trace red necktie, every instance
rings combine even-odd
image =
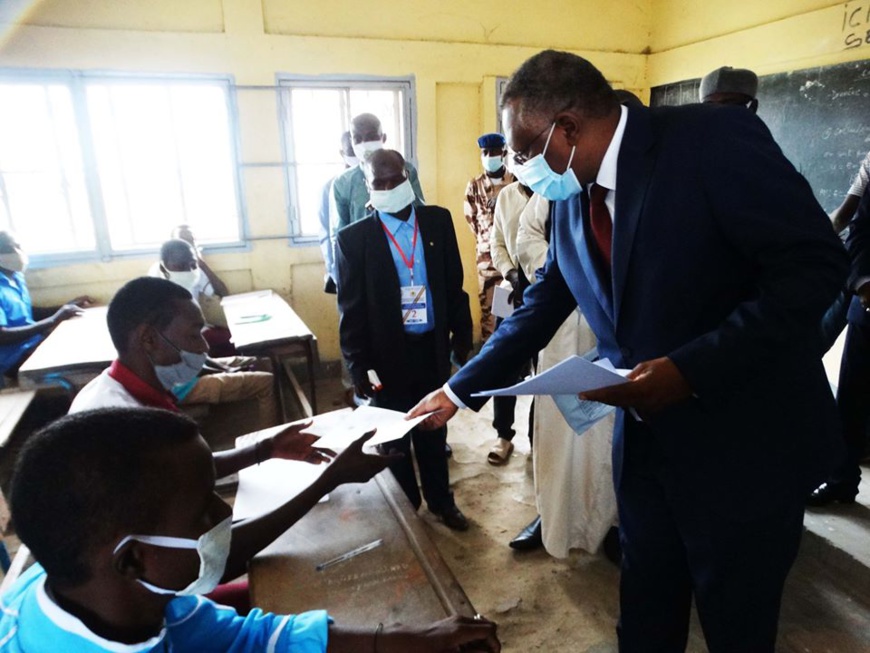
[[[604,262],[609,270],[611,266],[612,234],[613,225],[610,213],[605,202],[608,189],[597,184],[592,184],[590,191],[590,224],[593,237]]]

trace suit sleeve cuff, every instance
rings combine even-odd
[[[468,407],[452,390],[447,382],[441,387],[449,399],[459,408],[463,409],[467,409]]]
[[[870,282],[870,276],[865,275],[860,277],[854,282],[853,287],[853,291],[856,292],[866,283]]]

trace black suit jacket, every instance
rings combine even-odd
[[[847,286],[850,292],[854,292],[856,284],[859,280],[870,277],[870,192],[865,191],[855,216],[850,225],[850,231],[846,243],[851,262],[851,266]],[[857,296],[853,296],[849,307],[848,318],[849,323],[870,326],[870,315],[861,304]]]
[[[597,337],[599,353],[619,367],[630,368],[643,361],[668,355],[697,395],[646,420],[672,464],[686,501],[699,501],[710,509],[745,514],[799,499],[823,480],[838,449],[836,413],[820,358],[819,321],[846,279],[846,254],[807,183],[784,156],[762,121],[744,109],[694,105],[680,108],[631,109],[619,153],[611,278],[601,276],[587,246],[585,193],[554,205],[551,244],[541,279],[525,293],[525,305],[505,321],[478,356],[450,380],[451,389],[472,407],[482,404],[471,393],[504,384],[510,370],[548,341],[567,315],[579,305]],[[620,410],[614,437],[614,472],[619,485],[624,449],[632,445],[625,436],[624,415]]]
[[[401,317],[399,277],[380,220],[373,214],[340,230],[337,237],[336,248],[340,343],[342,352],[355,383],[365,379],[368,369],[375,369],[384,387],[382,397],[401,395],[406,372],[414,362],[406,355],[404,332]],[[463,273],[452,217],[447,210],[436,206],[420,206],[415,209],[424,248],[428,282],[431,292],[430,304],[434,314],[434,335],[438,368],[432,372],[439,386],[450,377],[450,348],[460,351],[471,350],[473,329],[467,293],[462,289]]]

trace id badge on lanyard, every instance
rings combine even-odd
[[[402,321],[404,325],[421,324],[425,324],[428,322],[427,315],[427,298],[426,287],[422,285],[401,286],[401,299]]]
[[[428,324],[428,299],[425,285],[415,285],[413,271],[419,227],[415,220],[413,238],[410,258],[407,257],[398,242],[382,221],[381,225],[389,239],[395,247],[410,274],[411,284],[407,286],[400,286],[402,321],[403,325]]]

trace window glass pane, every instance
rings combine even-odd
[[[291,97],[292,148],[288,148],[291,160],[288,173],[295,176],[295,205],[298,217],[297,231],[299,235],[317,235],[320,227],[319,213],[324,185],[344,169],[340,155],[340,136],[346,129],[343,107],[345,92],[340,89],[306,88],[292,88]]]
[[[87,88],[87,98],[99,175],[112,249],[156,247],[166,239],[172,227],[183,223],[190,224],[200,240],[231,242],[240,240],[239,219],[226,92],[224,86],[204,84],[130,82],[118,83],[89,82]]]
[[[83,171],[78,133],[69,88],[61,84],[21,83],[0,83],[0,206],[0,224],[15,231],[22,245],[32,254],[42,254],[93,250],[96,245]]]

